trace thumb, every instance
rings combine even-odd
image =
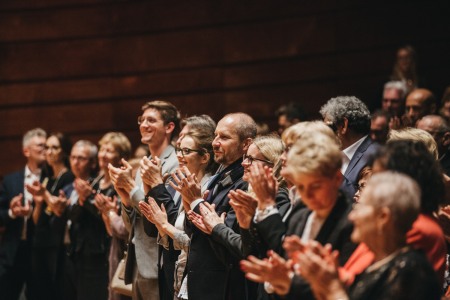
[[[155,158],[154,159],[158,167],[162,166],[161,165],[161,159],[160,161],[159,157],[155,156]]]
[[[221,218],[224,223],[226,216],[226,212],[223,212],[220,217],[221,217]]]
[[[128,169],[132,169],[132,166],[123,158],[122,157],[121,161],[124,166]]]
[[[208,190],[206,190],[203,195],[203,199],[206,200],[208,198],[210,191]]]
[[[165,207],[163,203],[161,203],[161,211],[164,213],[166,213],[166,211]]]

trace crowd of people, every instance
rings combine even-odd
[[[277,111],[280,128],[278,133],[263,133],[250,115],[240,112],[227,114],[217,123],[205,114],[180,119],[179,109],[168,101],[156,100],[145,103],[137,120],[144,148],[139,146],[133,157],[131,143],[122,132],[108,132],[95,144],[84,139],[72,144],[62,132],[48,133],[37,127],[23,135],[23,153],[27,161],[26,166],[17,172],[4,176],[0,192],[0,225],[3,229],[0,245],[0,299],[18,299],[23,292],[27,299],[138,299],[191,300],[316,299],[441,299],[447,293],[447,242],[450,235],[450,207],[446,206],[450,197],[450,131],[446,111],[450,98],[445,95],[440,116],[434,94],[421,87],[413,67],[404,64],[412,50],[407,47],[401,50],[391,80],[385,84],[380,109],[371,114],[364,102],[353,96],[340,96],[330,99],[319,109],[323,120],[307,121],[298,105],[290,103]],[[110,286],[124,252],[127,252],[124,280],[132,284],[131,297]]]

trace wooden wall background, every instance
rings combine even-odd
[[[21,152],[21,138],[24,132],[38,126],[50,131],[58,130],[69,134],[73,141],[84,137],[95,142],[107,131],[123,131],[137,146],[139,139],[136,118],[143,103],[148,99],[162,98],[172,101],[186,115],[207,113],[217,120],[226,112],[241,111],[249,113],[258,121],[267,122],[275,129],[274,111],[279,106],[290,101],[299,101],[314,118],[319,107],[331,97],[341,94],[353,94],[364,100],[372,107],[378,104],[382,84],[390,74],[396,48],[406,43],[414,45],[419,53],[421,75],[425,75],[429,86],[440,98],[445,86],[450,84],[448,72],[450,64],[450,26],[448,20],[448,1],[430,1],[282,0],[237,1],[231,0],[148,0],[144,1],[106,0],[0,0],[0,176],[22,166],[24,162]]]

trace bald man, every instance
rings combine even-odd
[[[450,175],[450,155],[449,151],[450,141],[450,128],[446,120],[442,117],[438,115],[428,115],[425,116],[417,122],[417,128],[421,129],[426,131],[432,135],[436,142],[438,147],[439,157],[440,162],[445,174]]]
[[[430,90],[424,89],[416,89],[409,94],[406,99],[406,103],[405,108],[406,108],[405,115],[409,122],[409,125],[415,126],[417,121],[426,115],[433,114],[436,109],[436,102],[435,98],[433,94]]]

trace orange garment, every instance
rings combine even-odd
[[[420,214],[410,230],[407,234],[407,243],[415,248],[423,251],[426,255],[429,261],[436,273],[441,284],[443,285],[445,268],[445,259],[447,251],[446,244],[443,232],[436,220],[431,216],[423,214]],[[355,250],[343,267],[339,269],[339,274],[342,281],[347,285],[351,285],[356,275],[361,273],[373,262],[374,256],[368,247],[362,242]]]

